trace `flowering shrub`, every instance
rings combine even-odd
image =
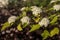
[[[2,28],[1,28],[1,32],[5,30],[8,28],[12,27],[15,24],[17,28],[17,30],[22,31],[24,30],[24,28],[26,28],[26,27],[30,27],[30,30],[27,32],[28,35],[29,33],[35,32],[36,30],[39,30],[44,27],[44,29],[43,32],[40,34],[39,35],[41,35],[44,38],[42,40],[44,40],[47,39],[48,37],[52,37],[59,34],[60,31],[60,29],[56,26],[55,25],[60,25],[59,23],[60,19],[59,19],[60,18],[60,12],[59,12],[60,11],[60,4],[57,4],[58,1],[54,1],[54,0],[48,1],[48,0],[44,0],[44,1],[41,0],[41,1],[40,0],[34,0],[32,1],[32,4],[30,3],[29,4],[31,4],[31,5],[28,5],[21,8],[20,11],[22,12],[20,14],[19,16],[15,16],[14,15],[8,18],[8,21],[4,23],[2,26]],[[47,30],[47,28],[52,27],[53,29],[52,29],[49,31],[49,30]],[[26,0],[24,0],[24,2],[27,2]],[[40,1],[41,3],[39,3]],[[54,25],[55,27],[53,27]],[[28,12],[31,12],[31,13]],[[35,5],[33,6],[33,5]],[[30,15],[30,14],[32,14]],[[31,1],[30,1],[31,2]],[[52,4],[53,4],[53,5]],[[52,5],[52,6],[51,5]],[[28,14],[29,14],[29,15]]]

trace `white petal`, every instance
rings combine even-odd
[[[35,16],[39,15],[42,11],[42,9],[36,6],[32,6],[31,8],[31,12],[32,11],[34,16]]]
[[[58,11],[59,9],[60,11],[60,5],[58,4],[53,6],[54,10]]]
[[[44,26],[47,27],[50,22],[48,19],[49,18],[44,18],[39,22],[40,26]]]
[[[27,7],[23,7],[22,9],[21,7],[21,11],[25,10],[26,8]]]
[[[60,0],[51,0],[50,4],[51,3],[55,3],[54,2],[60,1]]]
[[[29,23],[30,19],[30,18],[26,16],[24,17],[20,20],[22,23],[22,24],[26,23],[29,24],[30,22]]]
[[[16,21],[17,17],[16,16],[12,16],[8,18],[8,22],[11,23]]]

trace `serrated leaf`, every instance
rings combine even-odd
[[[7,22],[5,22],[2,27],[1,30],[2,31],[9,27],[11,25]]]
[[[55,16],[50,23],[52,25],[54,25],[57,21],[58,20],[58,16]]]
[[[38,24],[34,25],[33,24],[29,32],[31,32],[39,29],[40,27],[40,25]]]
[[[45,31],[40,35],[44,38],[42,39],[44,40],[49,37],[50,34],[49,33],[47,30],[43,30]]]
[[[59,34],[59,29],[57,27],[55,28],[52,30],[51,29],[50,36],[51,37],[52,37],[57,34]]]
[[[23,30],[20,24],[18,24],[17,29],[17,30],[22,31]]]

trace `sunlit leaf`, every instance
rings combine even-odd
[[[57,22],[58,18],[58,16],[55,16],[51,22],[49,23],[52,25],[53,25]]]
[[[33,24],[29,32],[35,31],[36,30],[40,28],[40,25],[38,24],[34,25]]]
[[[50,36],[51,37],[52,37],[57,34],[59,34],[59,29],[57,27],[55,28],[52,30],[51,29]]]
[[[33,18],[33,19],[36,23],[39,22],[40,18]]]
[[[44,38],[42,39],[44,40],[49,37],[50,34],[49,33],[47,30],[43,30],[45,31],[40,35]]]
[[[27,27],[28,24],[26,23],[24,23],[23,28]]]
[[[5,22],[2,27],[1,30],[2,31],[9,27],[11,25],[7,22]]]
[[[48,18],[50,19],[54,18],[56,15],[56,14],[52,15]]]
[[[23,30],[20,24],[18,24],[17,29],[17,30],[22,31]]]

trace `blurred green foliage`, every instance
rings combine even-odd
[[[42,39],[44,40],[49,37],[50,34],[49,33],[47,30],[43,30],[45,31],[40,35],[44,38]]]
[[[12,5],[17,5],[18,3],[21,4],[20,6],[24,5],[22,6],[27,6],[25,10],[21,12],[23,13],[22,14],[18,16],[17,22],[20,18],[21,18],[27,15],[27,11],[30,11],[30,8],[27,8],[31,6],[36,6],[44,8],[44,7],[48,6],[51,0],[30,0],[23,2],[22,1],[22,0],[21,1],[20,3],[20,1],[18,2],[18,0],[9,0],[9,3]],[[28,25],[27,24],[25,23],[22,27],[21,24],[18,24],[16,22],[17,26],[17,30],[22,31],[24,27],[25,28],[28,26],[30,27],[31,25],[31,29],[28,31],[31,32],[32,32],[39,29],[41,26],[38,24],[37,23],[38,23],[41,17],[40,16],[36,18],[30,18],[35,21],[33,22],[37,22],[35,23],[37,24]],[[55,27],[54,29],[49,32],[48,30],[44,30],[42,34],[40,35],[44,38],[42,39],[44,40],[50,36],[51,37],[52,37],[57,34],[59,34],[59,28]],[[50,24],[49,25],[54,25],[58,20],[58,16],[55,14],[58,12],[54,13],[52,16],[52,14],[48,17],[50,20]],[[1,30],[2,31],[9,27],[11,27],[13,24],[12,25],[7,22],[5,22],[2,27]],[[49,12],[45,12],[47,13]],[[20,23],[20,21],[18,22]],[[51,12],[51,11],[50,10],[50,12]],[[50,14],[48,14],[48,15],[49,15]],[[33,15],[33,17],[34,17],[34,16]],[[43,17],[42,16],[42,18],[43,18]],[[14,22],[14,24],[15,24],[15,23]],[[48,26],[48,27],[49,27],[50,26]]]
[[[29,32],[31,32],[37,30],[41,27],[39,24],[35,24],[34,26],[33,24]]]
[[[57,21],[58,20],[58,16],[55,16],[50,23],[52,25],[54,25]]]
[[[57,34],[59,34],[59,30],[56,26],[52,31],[51,29],[50,36],[51,37],[52,37]]]
[[[2,27],[1,30],[2,31],[9,27],[11,25],[7,22],[5,22]]]
[[[18,23],[17,30],[22,31],[23,30],[20,23],[19,25]]]

